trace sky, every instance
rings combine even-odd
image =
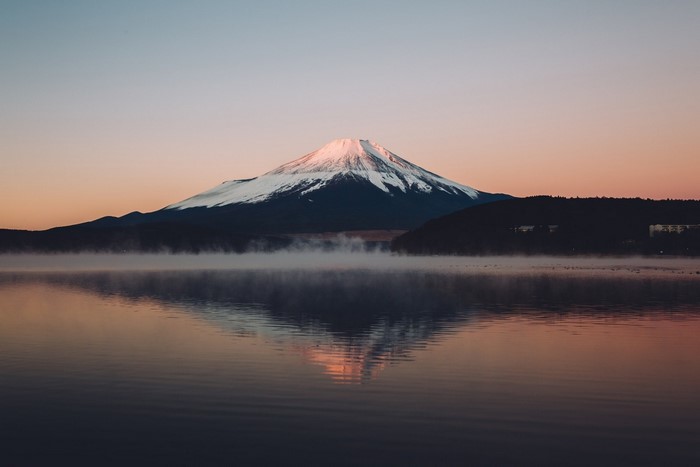
[[[0,0],[0,228],[42,229],[92,220],[104,216],[157,210],[231,179],[251,178],[308,153],[337,138],[368,138],[426,169],[480,190],[516,195],[609,196],[700,199],[700,5],[700,1],[655,0],[365,1],[238,1],[122,0],[117,2]]]

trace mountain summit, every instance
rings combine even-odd
[[[212,189],[167,207],[165,209],[184,209],[198,207],[205,207],[209,208],[239,203],[258,203],[285,195],[311,196],[313,192],[331,184],[344,181],[368,182],[386,194],[399,193],[418,193],[429,194],[433,192],[439,192],[460,197],[467,197],[473,200],[479,199],[479,192],[472,188],[445,179],[405,160],[378,144],[367,140],[351,139],[336,139],[317,150],[253,179],[228,181]]]

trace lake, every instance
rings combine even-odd
[[[503,258],[399,258],[380,253],[336,256],[331,254],[172,256],[0,256],[0,460],[8,465],[700,465],[700,264],[698,260]]]

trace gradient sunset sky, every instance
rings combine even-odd
[[[480,190],[518,195],[614,196],[662,198],[700,198],[700,0],[572,1],[187,1],[76,1],[0,0],[0,228],[41,229],[136,211],[150,212],[231,179],[252,178],[311,151],[336,138],[368,138],[426,169]]]

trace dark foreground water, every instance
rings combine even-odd
[[[0,465],[345,465],[700,465],[700,281],[687,278],[573,277],[560,274],[455,274],[330,268],[322,270],[39,273],[0,273]]]

